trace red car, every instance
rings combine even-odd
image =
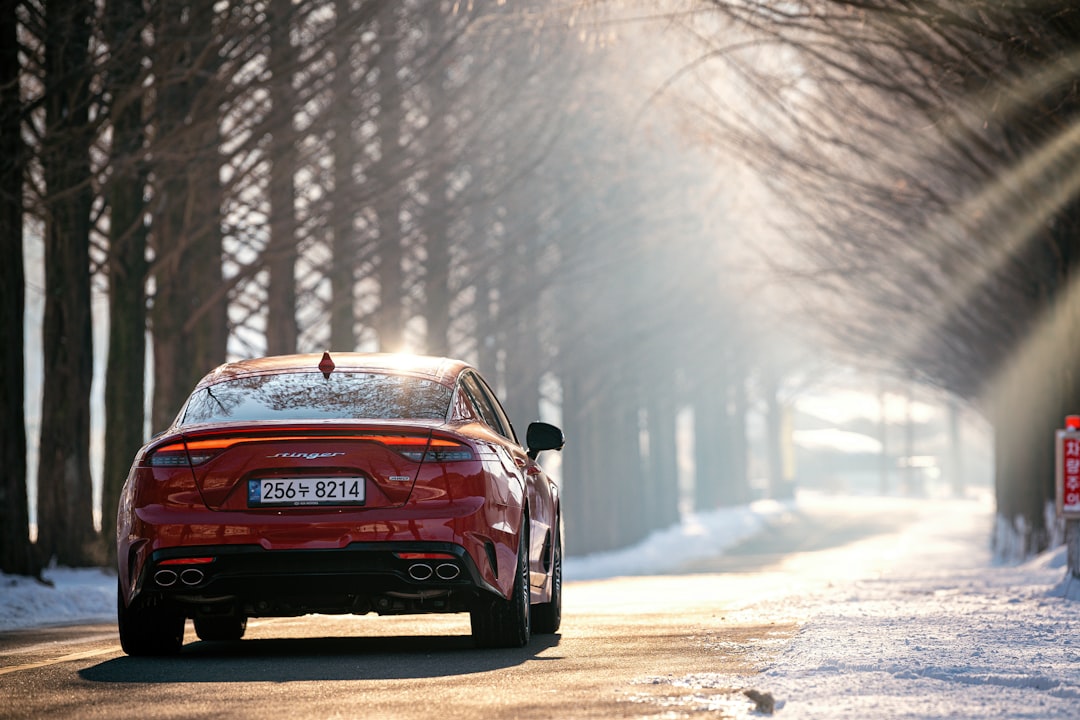
[[[223,365],[201,380],[170,427],[139,450],[125,484],[118,510],[118,624],[122,647],[129,655],[160,655],[180,652],[187,617],[202,640],[239,640],[249,617],[297,616],[312,613],[399,614],[470,612],[473,638],[480,647],[518,647],[528,643],[531,633],[555,633],[561,621],[562,547],[559,490],[536,462],[538,452],[563,448],[563,432],[548,423],[532,422],[523,448],[494,393],[472,366],[452,359],[383,354],[329,353],[262,358]]]

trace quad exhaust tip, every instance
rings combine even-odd
[[[458,577],[461,571],[458,565],[451,563],[442,563],[435,567],[425,563],[414,563],[408,567],[408,573],[411,578],[417,581],[425,581],[434,577],[445,581],[452,580]]]
[[[163,568],[159,569],[154,573],[153,578],[156,584],[161,587],[173,587],[178,581],[188,586],[195,586],[201,584],[205,579],[204,572],[200,569],[188,567],[181,570],[179,573],[171,568]]]
[[[435,572],[438,577],[443,580],[452,580],[458,577],[460,573],[460,569],[456,564],[448,563],[443,563],[436,567]]]
[[[197,585],[203,581],[204,575],[202,571],[194,568],[190,568],[183,570],[180,574],[180,579],[185,585],[192,586]]]
[[[154,575],[154,579],[157,585],[164,587],[169,587],[175,584],[179,578],[175,571],[167,569],[160,569]]]
[[[418,581],[424,581],[430,579],[434,572],[433,568],[429,565],[422,563],[413,563],[408,569],[408,573],[411,578]]]

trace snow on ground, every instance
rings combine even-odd
[[[787,698],[785,714],[805,718],[1077,718],[1080,714],[1080,638],[1072,633],[1080,628],[1080,605],[1064,598],[1068,591],[1063,549],[1053,552],[1019,567],[994,567],[987,547],[991,520],[990,506],[940,501],[924,507],[920,521],[896,535],[867,543],[867,550],[896,550],[870,575],[803,595],[800,611],[808,613],[801,633],[757,681],[777,698]]]
[[[747,599],[744,606],[726,615],[729,621],[759,622],[763,617],[800,624],[798,635],[777,656],[764,661],[759,674],[734,682],[730,676],[715,674],[651,678],[652,683],[670,683],[674,689],[662,705],[667,712],[717,711],[735,717],[759,716],[744,690],[768,693],[780,717],[840,720],[881,718],[1080,718],[1080,635],[1080,602],[1080,581],[1068,581],[1063,547],[1020,566],[995,566],[987,547],[993,512],[989,501],[838,500],[800,498],[800,507],[817,503],[849,504],[852,512],[880,513],[883,502],[916,514],[917,520],[899,532],[875,536],[842,548],[788,557],[780,570],[789,580],[787,591]]]
[[[655,534],[633,550],[566,560],[567,580],[646,574],[670,570],[728,548],[791,511],[826,507],[856,516],[878,517],[895,509],[913,519],[894,532],[871,536],[842,547],[788,556],[781,565],[762,572],[761,592],[741,599],[726,614],[726,622],[795,622],[801,629],[777,654],[763,652],[759,674],[741,678],[705,672],[689,676],[660,675],[640,682],[673,686],[669,697],[656,710],[656,717],[691,717],[704,710],[737,717],[759,716],[772,698],[778,717],[842,720],[877,718],[1080,718],[1080,636],[1072,635],[1080,626],[1080,599],[1080,581],[1068,582],[1061,548],[1019,566],[995,566],[987,548],[993,512],[989,500],[905,500],[894,498],[833,498],[801,494],[794,506],[765,503],[696,516],[679,527]],[[116,577],[102,571],[51,569],[45,573],[53,588],[26,579],[0,576],[0,630],[55,624],[113,620]],[[743,694],[744,689],[769,695],[757,705]]]
[[[697,514],[687,517],[682,524],[652,534],[640,544],[624,549],[580,557],[567,558],[564,568],[564,576],[567,581],[590,580],[630,575],[645,575],[663,573],[693,561],[719,555],[739,542],[766,529],[769,520],[777,517],[787,510],[789,505],[767,500],[754,503],[747,507],[726,508],[703,514]]]
[[[34,579],[0,574],[0,631],[51,625],[115,621],[117,580],[115,573],[100,569],[86,569],[48,568],[42,575],[52,586],[43,584]]]

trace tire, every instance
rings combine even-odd
[[[241,640],[246,630],[247,618],[243,616],[219,616],[217,617],[196,617],[193,622],[197,636],[203,641],[222,641],[227,642]]]
[[[497,598],[474,607],[470,612],[472,634],[477,647],[488,648],[517,648],[525,646],[530,640],[531,619],[528,550],[528,518],[523,521],[519,541],[518,556],[513,587],[509,599]]]
[[[549,602],[535,605],[532,609],[532,632],[536,634],[553,634],[559,630],[561,623],[562,585],[562,550],[561,530],[556,530],[556,539],[553,551],[551,578],[551,597]]]
[[[125,606],[122,593],[118,583],[117,604],[117,617],[119,634],[122,648],[129,656],[166,656],[178,654],[182,646],[186,619],[184,615],[165,605],[145,605],[137,601],[130,607]]]

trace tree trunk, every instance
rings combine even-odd
[[[770,497],[777,499],[783,499],[793,497],[794,489],[785,471],[784,462],[785,425],[783,414],[784,410],[779,398],[780,384],[779,376],[767,369],[763,389],[766,404],[765,435]]]
[[[719,415],[721,399],[716,396],[701,394],[693,405],[694,415],[694,509],[699,512],[713,510],[720,505],[720,488],[724,481],[722,467],[722,459],[718,452]]]
[[[427,352],[432,355],[443,356],[451,354],[449,338],[450,318],[450,307],[453,296],[450,284],[450,240],[449,235],[429,232],[428,237],[428,261],[426,267],[426,289]]]
[[[20,132],[22,107],[19,91],[20,64],[18,59],[16,0],[0,0],[0,251],[5,259],[0,265],[0,325],[8,334],[0,351],[0,467],[4,468],[0,482],[0,572],[35,576],[41,570],[34,557],[30,540],[27,487],[25,407],[24,328],[25,309],[24,302],[23,209],[22,202],[24,150]]]
[[[645,538],[651,528],[643,519],[643,515],[652,509],[646,507],[643,492],[643,458],[641,450],[641,419],[637,393],[630,389],[637,387],[635,372],[624,368],[621,382],[607,385],[603,406],[613,409],[613,417],[607,418],[607,429],[610,440],[602,445],[610,451],[609,461],[613,461],[612,471],[607,478],[609,502],[604,511],[613,530],[606,550],[629,546]]]
[[[352,34],[338,34],[335,39],[334,53],[335,63],[332,89],[334,108],[330,111],[333,136],[330,146],[333,157],[333,185],[329,210],[331,261],[327,271],[331,288],[329,313],[330,331],[329,350],[352,351],[357,348],[356,320],[354,313],[357,256],[359,248],[354,227],[356,187],[353,174],[356,153],[352,139],[352,126],[354,102],[352,95],[351,68],[351,50],[354,40]],[[351,12],[349,0],[336,0],[334,5],[339,24]]]
[[[645,485],[648,490],[646,498],[646,519],[649,529],[659,529],[676,524],[679,519],[679,504],[680,496],[676,440],[676,416],[672,393],[668,383],[660,383],[647,396],[648,450],[648,467]]]
[[[540,289],[535,281],[538,250],[536,246],[539,228],[529,219],[525,199],[516,193],[509,213],[518,214],[522,219],[521,239],[505,252],[498,274],[500,282],[500,297],[507,297],[506,318],[501,324],[506,332],[504,374],[507,402],[523,443],[527,424],[540,418],[540,383],[545,354],[539,339],[540,327],[536,310],[528,298],[538,297]]]
[[[266,338],[268,355],[296,353],[298,330],[296,315],[296,273],[297,251],[294,174],[297,166],[297,136],[293,127],[296,99],[292,84],[292,70],[296,65],[296,52],[291,40],[292,17],[290,0],[271,0],[268,22],[270,29],[270,65],[273,75],[270,86],[273,110],[273,138],[269,185],[270,207],[270,239],[267,247],[269,278],[267,298],[267,327]]]
[[[46,126],[41,157],[47,191],[45,202],[45,273],[46,297],[43,327],[44,379],[38,481],[38,543],[43,557],[71,566],[87,565],[100,560],[95,554],[96,535],[92,516],[92,485],[89,460],[90,394],[93,370],[89,247],[91,223],[90,149],[93,137],[88,120],[92,70],[89,57],[90,23],[94,3],[85,1],[46,6],[46,73],[45,92]]]
[[[947,464],[949,484],[954,497],[962,498],[965,494],[966,487],[963,440],[961,426],[960,405],[954,397],[950,397],[947,402],[948,424],[948,439],[949,447]]]
[[[378,236],[377,242],[379,262],[378,268],[379,302],[376,331],[380,351],[397,352],[404,350],[405,298],[403,263],[404,253],[400,213],[400,199],[403,193],[382,192],[376,201]],[[392,167],[400,150],[401,91],[398,78],[399,10],[395,3],[388,3],[379,18],[379,114],[377,119],[380,159],[374,177],[391,184],[394,173]]]
[[[226,313],[227,301],[222,285],[221,193],[217,104],[220,98],[212,33],[213,7],[211,0],[199,0],[186,6],[163,4],[157,30],[164,40],[156,50],[159,122],[155,171],[158,181],[159,212],[154,219],[155,259],[154,274],[156,289],[152,313],[154,370],[153,430],[159,431],[171,422],[195,383],[207,372],[225,359],[227,334]]]
[[[457,215],[464,209],[453,202],[450,175],[455,157],[453,153],[454,98],[448,86],[450,79],[446,68],[437,68],[431,75],[429,91],[431,124],[424,143],[430,164],[428,176],[428,202],[424,212],[426,255],[424,283],[425,291],[426,351],[430,354],[444,356],[449,354],[449,333],[452,292],[450,287],[452,227],[463,218]],[[431,3],[425,9],[430,21],[430,34],[438,42],[443,42],[447,32],[444,10],[439,3]],[[509,407],[511,421],[515,420],[514,411]]]
[[[107,190],[110,214],[108,268],[109,288],[109,343],[105,385],[105,451],[102,498],[102,535],[107,556],[115,563],[115,544],[116,510],[123,484],[133,457],[144,440],[146,335],[147,324],[146,295],[146,230],[144,226],[146,179],[142,153],[144,139],[141,65],[145,52],[141,39],[145,23],[141,0],[109,0],[105,10],[106,31],[112,43],[110,59],[106,75],[106,85],[111,98],[112,135],[111,176]]]
[[[584,468],[583,424],[580,409],[582,400],[578,378],[568,371],[564,363],[560,371],[560,378],[563,402],[562,427],[567,442],[561,454],[561,467],[560,500],[567,533],[564,539],[566,555],[578,555],[586,553],[592,544],[588,535],[589,517],[584,506],[587,481]]]

